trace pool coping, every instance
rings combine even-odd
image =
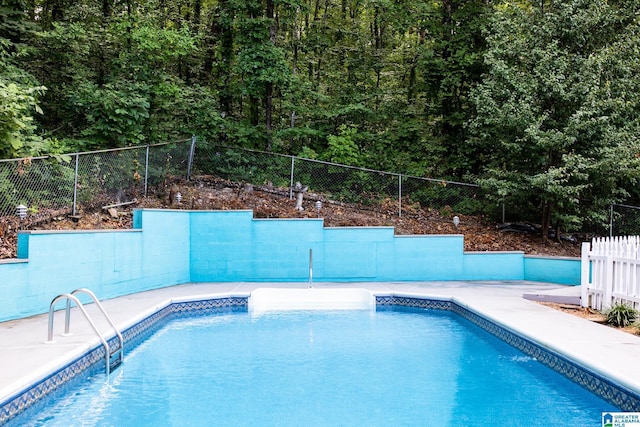
[[[558,340],[558,334],[550,333],[548,338],[540,336],[539,331],[527,330],[520,325],[515,325],[500,311],[483,306],[482,297],[476,300],[470,295],[459,294],[460,289],[475,284],[465,283],[456,289],[449,283],[439,288],[396,291],[378,286],[367,286],[376,298],[376,305],[392,305],[427,308],[448,309],[460,315],[564,375],[623,410],[628,411],[640,411],[640,379],[631,377],[612,360],[613,366],[603,366],[580,354],[580,349],[569,349]],[[77,336],[82,345],[74,345],[73,351],[64,351],[64,356],[42,365],[28,375],[0,390],[0,425],[14,418],[47,396],[75,380],[104,370],[104,352],[97,337],[89,333],[82,333]],[[149,330],[164,325],[162,321],[173,313],[246,306],[251,291],[200,293],[195,292],[158,299],[147,309],[139,310],[117,323],[125,338],[125,350],[136,344],[136,339]],[[575,323],[586,329],[592,329],[591,323],[583,319],[576,323],[574,316],[562,318],[569,323]],[[629,343],[638,345],[631,347],[636,354],[640,347],[640,337],[624,338],[623,346]],[[333,287],[358,287],[357,284],[340,284]],[[303,287],[301,284],[287,284],[283,287]],[[252,284],[249,288],[265,287],[265,284]],[[548,316],[557,317],[555,312],[547,312]],[[526,306],[539,310],[542,306]],[[489,282],[489,286],[501,287]],[[486,282],[479,285],[486,288]],[[610,332],[605,329],[598,332]]]

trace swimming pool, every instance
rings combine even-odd
[[[37,417],[28,421],[34,425],[434,425],[552,425],[560,419],[563,425],[600,425],[600,413],[616,408],[544,366],[533,358],[498,339],[463,316],[455,314],[450,302],[407,299],[395,303],[426,305],[447,310],[401,308],[381,296],[377,311],[311,312],[270,313],[254,317],[244,312],[173,320],[130,353],[124,366],[107,380],[101,375],[67,395],[54,407],[44,408]]]
[[[431,291],[415,291],[415,287],[394,283],[390,287],[370,284],[364,286],[375,292],[375,304],[378,309],[389,306],[402,306],[449,310],[477,325],[577,383],[625,411],[640,411],[640,398],[638,372],[635,368],[637,359],[637,339],[626,334],[612,333],[611,329],[568,316],[523,300],[520,296],[524,289],[539,289],[539,285],[500,283],[459,283],[437,282],[421,284],[420,287]],[[0,404],[0,425],[31,409],[38,410],[51,399],[83,382],[87,376],[104,372],[104,356],[96,338],[94,347],[85,345],[52,366],[46,363],[46,356],[59,352],[69,339],[60,337],[60,345],[42,346],[42,335],[46,328],[46,316],[35,329],[34,322],[27,321],[23,328],[7,325],[12,333],[3,333],[2,348],[22,348],[32,342],[39,351],[25,354],[26,358],[16,359],[3,350],[0,358],[5,361],[3,378],[15,378],[14,382],[3,381],[4,390]],[[105,307],[110,313],[117,308],[123,307],[114,319],[122,329],[127,354],[139,343],[170,320],[185,313],[204,313],[236,310],[247,311],[249,295],[260,286],[253,284],[232,284],[228,286],[195,284],[173,287],[106,302]],[[39,366],[28,362],[32,358],[42,361]],[[343,286],[325,286],[320,287],[338,289]],[[287,284],[281,287],[298,288]]]

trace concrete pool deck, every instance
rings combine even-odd
[[[640,336],[635,336],[544,306],[523,298],[525,294],[536,295],[548,292],[555,295],[563,294],[564,288],[570,296],[575,288],[537,282],[515,281],[511,282],[404,282],[314,283],[313,288],[363,288],[380,295],[410,296],[420,298],[449,299],[507,329],[531,340],[543,347],[562,354],[570,360],[640,395]],[[54,343],[47,343],[48,314],[18,320],[0,323],[0,403],[77,358],[99,344],[99,340],[79,311],[74,308],[71,320],[71,336],[61,337],[64,327],[64,310],[56,311],[54,329]],[[120,297],[102,301],[104,307],[120,330],[125,329],[171,302],[204,299],[221,296],[248,296],[252,290],[259,288],[308,288],[308,283],[253,283],[205,283],[180,285]],[[85,307],[100,330],[109,332],[109,326],[91,303]],[[64,308],[62,301],[56,307]]]

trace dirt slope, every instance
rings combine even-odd
[[[21,224],[17,218],[0,218],[0,258],[16,258],[17,229],[42,230],[85,229],[113,229],[132,228],[132,209],[138,208],[216,209],[223,210],[252,209],[256,218],[311,218],[322,217],[326,227],[360,226],[393,226],[397,235],[423,234],[464,234],[464,250],[469,251],[520,251],[531,254],[580,257],[580,242],[545,242],[534,234],[501,231],[496,224],[487,223],[482,218],[460,216],[460,224],[456,228],[452,222],[452,215],[445,217],[437,210],[403,204],[402,217],[398,216],[398,201],[390,200],[379,207],[348,204],[324,199],[321,195],[305,194],[303,205],[305,211],[296,211],[296,199],[290,199],[288,189],[280,189],[269,186],[257,187],[229,182],[215,177],[200,177],[189,184],[174,184],[162,194],[137,199],[136,203],[117,207],[111,210],[98,208],[92,211],[79,212],[76,218],[69,218],[69,212],[61,211],[54,212],[40,211],[37,216],[28,218]],[[319,214],[315,206],[317,200],[323,202]],[[175,195],[181,193],[181,202],[177,204]]]

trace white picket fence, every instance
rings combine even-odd
[[[640,305],[640,236],[595,238],[590,242],[583,243],[581,261],[581,306],[599,310],[605,309],[616,303],[622,303],[638,309]]]

